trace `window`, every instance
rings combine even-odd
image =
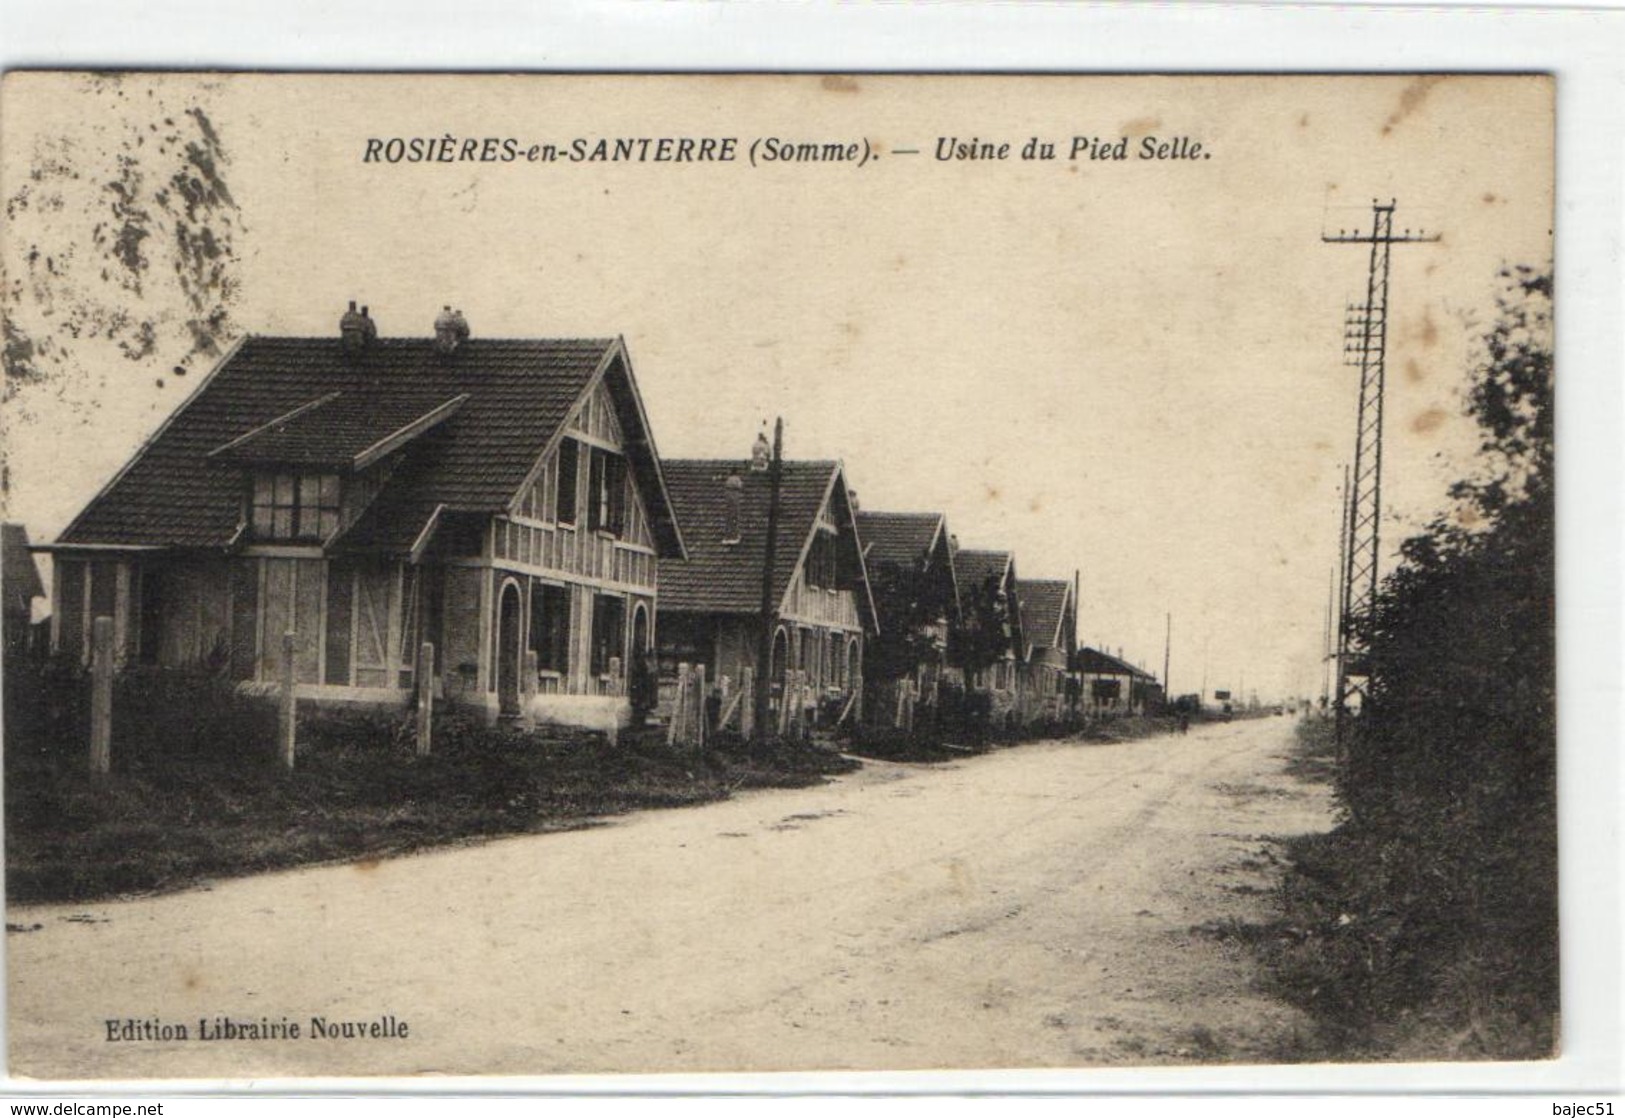
[[[252,501],[252,531],[260,539],[325,539],[337,529],[340,504],[339,477],[335,474],[297,473],[261,473],[254,477]]]
[[[806,571],[806,581],[809,587],[815,588],[834,589],[837,585],[837,537],[833,534],[820,531],[815,538],[809,550]]]
[[[588,516],[590,529],[608,531],[618,536],[622,533],[625,516],[626,480],[625,460],[621,456],[594,446],[591,451],[589,482],[589,501]]]
[[[564,439],[561,444],[558,454],[557,486],[555,507],[557,523],[571,525],[577,522],[577,481],[580,444],[572,439]]]
[[[622,598],[604,595],[595,596],[593,605],[592,654],[591,671],[593,675],[608,675],[611,669],[610,660],[621,656],[624,643],[625,602]]]
[[[568,672],[569,626],[569,592],[565,587],[533,582],[530,621],[530,647],[537,652],[539,671],[561,674]]]

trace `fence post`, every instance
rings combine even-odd
[[[539,653],[533,649],[525,649],[522,658],[521,683],[522,720],[527,727],[534,725],[535,718],[533,701],[539,691]]]
[[[750,665],[742,668],[741,698],[740,703],[741,735],[747,742],[753,740],[754,734],[755,703],[754,696],[754,670]]]
[[[417,695],[416,704],[416,756],[429,756],[431,750],[433,704],[433,687],[434,645],[430,642],[423,642],[420,648],[415,673]]]
[[[695,694],[696,726],[695,745],[697,751],[703,751],[707,741],[709,696],[706,681],[706,667],[704,663],[695,664]]]
[[[295,634],[290,631],[283,634],[280,691],[279,743],[282,764],[291,771],[295,763],[295,749],[297,701],[296,689]]]
[[[677,681],[669,718],[667,741],[667,745],[686,744],[686,739],[681,735],[680,724],[685,717],[687,700],[689,668],[687,662],[679,662],[677,672]]]
[[[94,619],[92,627],[92,679],[90,753],[89,763],[92,776],[98,777],[110,774],[114,659],[113,636],[113,621],[111,617],[101,616]]]

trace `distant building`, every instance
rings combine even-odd
[[[941,712],[945,688],[963,689],[964,674],[953,658],[962,618],[952,536],[942,513],[904,513],[860,511],[857,519],[869,578],[879,613],[879,633],[871,638],[866,658],[866,710],[870,725],[895,727],[899,687],[906,682],[915,702],[914,726],[931,724]]]
[[[1085,647],[1078,650],[1074,661],[1079,676],[1081,700],[1086,713],[1092,716],[1104,716],[1145,713],[1148,703],[1160,702],[1161,686],[1151,674],[1119,658],[1093,648]]]
[[[628,658],[653,645],[659,562],[683,557],[683,545],[625,346],[620,340],[476,339],[458,312],[444,311],[430,337],[381,338],[367,312],[351,304],[334,337],[249,337],[242,341],[51,546],[56,562],[52,640],[56,648],[84,656],[92,617],[109,615],[122,656],[153,665],[213,661],[238,680],[271,683],[283,674],[283,633],[294,634],[294,666],[300,697],[330,701],[396,701],[412,684],[420,641],[434,643],[436,686],[447,698],[491,712],[597,724],[624,708]]]
[[[1028,649],[1022,621],[1014,554],[1006,551],[961,549],[955,553],[954,560],[960,588],[963,615],[967,688],[987,698],[990,718],[995,725],[1006,725],[1019,719],[1019,704]]]
[[[1077,619],[1073,583],[1065,580],[1022,580],[1016,585],[1028,647],[1025,664],[1026,684],[1023,690],[1023,716],[1026,721],[1062,722],[1077,714],[1077,693],[1073,670],[1077,647],[1076,639]]]

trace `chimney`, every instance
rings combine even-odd
[[[847,493],[848,501],[853,514],[859,513],[860,509],[859,497],[855,490],[848,488]]]
[[[723,544],[734,544],[741,541],[741,513],[743,482],[741,477],[736,474],[728,477],[725,483],[725,501],[723,539]]]
[[[751,471],[756,472],[766,472],[771,466],[771,448],[765,429],[760,431],[752,448],[751,461]]]
[[[460,310],[454,311],[449,305],[445,305],[434,321],[435,347],[441,354],[449,354],[455,351],[463,341],[468,339],[470,332],[467,322]]]
[[[365,348],[369,340],[376,336],[376,329],[364,312],[358,312],[356,302],[351,300],[346,311],[341,318],[340,325],[341,341],[344,352],[349,355],[357,355]]]

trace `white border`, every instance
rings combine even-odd
[[[1547,1095],[1618,1091],[1621,1079],[1621,659],[1622,307],[1621,246],[1625,244],[1625,20],[1615,4],[1557,7],[1231,4],[1135,5],[1037,3],[844,6],[570,0],[542,10],[500,1],[367,3],[303,0],[232,5],[216,0],[162,0],[134,7],[111,0],[6,0],[0,21],[0,67],[550,70],[1145,71],[1546,71],[1558,74],[1559,582],[1564,1056],[1549,1063],[998,1072],[601,1078],[278,1081],[273,1093],[385,1093],[1058,1092],[1104,1094],[1493,1092]],[[260,1092],[249,1082],[41,1084],[4,1080],[0,1093],[177,1098],[207,1090]]]

